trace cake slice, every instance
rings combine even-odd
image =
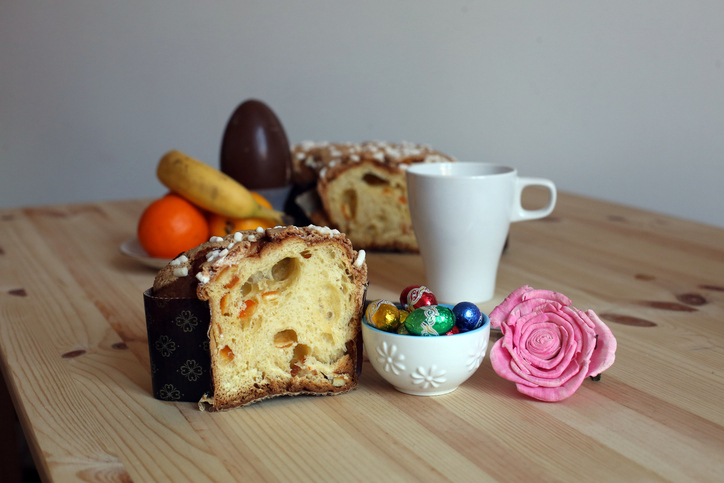
[[[414,163],[450,162],[454,159],[437,151],[426,145],[407,143],[367,142],[359,144],[351,143],[323,143],[305,142],[292,147],[295,184],[315,184],[323,209],[323,217],[313,218],[317,223],[328,224],[345,233],[356,247],[371,250],[389,250],[415,252],[419,250],[412,226],[408,205],[405,169]]]
[[[157,294],[180,295],[195,287],[198,298],[208,301],[210,313],[209,340],[213,386],[213,393],[201,399],[212,410],[228,409],[276,396],[305,394],[328,395],[344,393],[356,387],[361,358],[361,339],[360,328],[367,274],[363,251],[356,252],[347,238],[336,230],[311,225],[304,228],[288,227],[238,232],[223,238],[217,237],[176,259],[158,275],[154,289]]]

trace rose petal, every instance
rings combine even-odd
[[[557,368],[557,375],[553,376],[545,375],[542,377],[531,374],[525,374],[514,360],[511,362],[510,369],[516,374],[526,381],[527,385],[535,385],[543,387],[556,387],[561,385],[576,375],[580,369],[581,365],[574,358],[568,365],[564,366],[562,365]]]
[[[500,329],[503,334],[510,332],[516,332],[519,325],[521,324],[520,319],[532,314],[541,313],[548,311],[554,311],[560,309],[561,305],[556,302],[552,302],[554,305],[550,306],[550,302],[542,299],[531,299],[517,305],[508,313],[505,320],[500,325]]]
[[[553,359],[545,361],[543,360],[533,360],[522,348],[516,348],[514,357],[519,364],[524,365],[528,364],[517,359],[517,354],[520,353],[520,357],[529,361],[530,365],[529,372],[539,377],[547,374],[551,377],[558,377],[579,349],[577,341],[575,337],[575,328],[571,322],[557,313],[549,313],[547,314],[537,314],[538,317],[546,317],[552,323],[559,327],[563,334],[562,349]]]
[[[533,290],[526,291],[524,295],[524,300],[533,299],[533,298],[544,299],[550,301],[555,301],[559,303],[564,306],[568,306],[572,305],[572,301],[567,297],[563,294],[547,290],[539,290],[531,289]]]
[[[500,339],[491,347],[490,356],[491,364],[494,370],[499,376],[518,384],[528,384],[526,380],[520,377],[511,370],[511,359],[510,354],[506,348],[502,345],[502,339]]]
[[[588,310],[586,313],[595,325],[595,330],[598,337],[595,349],[591,357],[591,363],[588,371],[588,375],[595,376],[601,373],[607,369],[614,363],[617,346],[617,342],[612,332],[608,326],[600,320],[596,313],[592,310]]]
[[[552,359],[560,352],[561,346],[561,337],[559,328],[556,324],[546,323],[540,323],[529,326],[523,338],[525,343],[521,348],[525,350],[531,357],[530,362],[534,360],[543,362]]]
[[[530,286],[522,286],[511,293],[501,304],[494,308],[489,315],[492,328],[500,328],[500,327],[514,307],[523,301],[522,297],[525,292],[533,290]]]
[[[562,385],[558,387],[533,387],[522,384],[517,384],[518,391],[531,397],[547,402],[557,402],[565,399],[572,395],[580,386],[585,379],[589,364],[588,361],[581,367],[576,376],[568,380]]]
[[[568,366],[574,360],[577,353],[577,347],[575,344],[568,347],[562,355],[561,362],[555,366],[549,369],[543,369],[531,364],[522,357],[518,350],[511,350],[507,347],[511,359],[517,368],[516,372],[522,377],[532,383],[537,384],[537,382],[533,382],[533,378],[548,379],[555,379],[560,378]]]
[[[547,320],[543,320],[534,324],[527,324],[524,330],[521,334],[516,349],[524,360],[534,366],[549,369],[559,360],[563,352],[561,342],[567,336],[562,336],[563,332],[558,324]],[[531,340],[537,334],[545,334],[549,336],[549,345],[546,349],[546,352],[536,352],[535,348],[531,348]]]
[[[567,314],[574,320],[575,325],[580,331],[580,341],[581,359],[590,360],[591,355],[596,344],[595,333],[594,329],[595,325],[591,319],[586,314],[579,310],[571,307],[566,307],[563,312]]]
[[[511,361],[515,361],[520,366],[525,367],[529,367],[525,360],[520,355],[518,348],[515,343],[514,336],[509,334],[507,334],[497,341],[502,345],[500,346],[505,348]]]
[[[523,302],[514,307],[513,309],[506,319],[506,324],[514,324],[516,320],[529,314],[535,313],[554,312],[561,310],[564,306],[557,302],[543,299],[531,299]]]

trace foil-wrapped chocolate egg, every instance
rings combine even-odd
[[[405,321],[408,315],[409,315],[409,311],[408,311],[404,309],[400,309],[399,311],[400,317],[400,324],[404,324]]]
[[[426,306],[433,305],[437,305],[437,300],[434,294],[426,286],[420,286],[411,289],[408,293],[406,303],[405,305],[407,310],[411,312],[416,309]]]
[[[412,289],[420,288],[422,286],[418,285],[411,285],[407,287],[400,293],[400,303],[402,307],[406,307],[407,305],[407,297],[409,293]]]
[[[399,310],[392,302],[382,299],[373,301],[369,304],[366,310],[365,315],[368,324],[371,326],[384,331],[395,331],[400,324],[400,317]]]
[[[455,318],[451,310],[445,306],[437,305],[426,305],[412,311],[405,320],[405,326],[411,335],[430,336],[435,336],[444,334],[452,329],[454,325]]]
[[[465,332],[473,330],[477,328],[482,324],[483,320],[482,314],[479,308],[475,304],[468,302],[460,302],[452,309],[455,319],[455,324],[461,332]]]
[[[457,326],[453,326],[451,330],[445,333],[444,335],[453,335],[461,333]]]

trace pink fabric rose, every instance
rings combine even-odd
[[[573,307],[570,300],[561,294],[546,290],[536,290],[524,285],[510,294],[489,316],[492,327],[501,329],[503,336],[492,347],[490,357],[493,368],[498,375],[516,383],[519,392],[540,400],[551,402],[563,400],[573,394],[588,376],[596,376],[613,364],[617,343],[611,331],[592,310],[584,312]]]

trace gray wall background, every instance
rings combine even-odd
[[[67,0],[62,2],[6,0],[0,2],[0,207],[158,196],[166,191],[155,178],[155,167],[161,154],[174,147],[217,167],[222,130],[234,108],[246,98],[259,98],[271,106],[283,122],[290,140],[362,141],[372,139],[425,142],[462,160],[484,160],[515,165],[522,175],[549,177],[562,189],[724,227],[724,2],[655,0],[601,1],[333,1],[289,2],[130,0]]]

